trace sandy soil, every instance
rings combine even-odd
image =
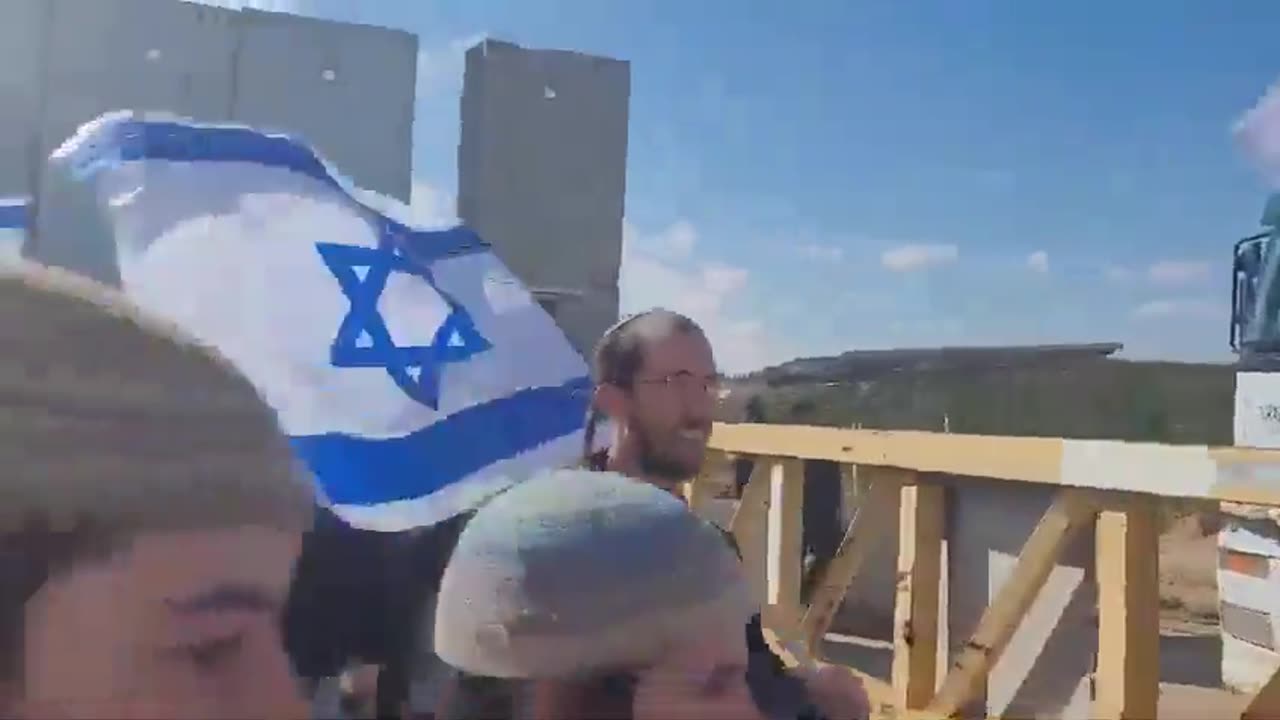
[[[1221,652],[1218,623],[1217,564],[1217,543],[1215,518],[1198,516],[1184,517],[1172,523],[1160,540],[1162,627],[1161,676],[1163,680],[1159,709],[1159,717],[1186,720],[1239,716],[1250,698],[1222,689],[1220,672]]]
[[[1209,630],[1216,633],[1218,621],[1218,603],[1216,574],[1217,556],[1217,544],[1214,525],[1197,515],[1183,517],[1174,521],[1160,539],[1160,566],[1162,625],[1169,629],[1182,631]]]

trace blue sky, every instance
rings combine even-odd
[[[835,353],[849,349],[965,344],[1124,341],[1130,357],[1225,361],[1231,242],[1256,228],[1268,187],[1232,143],[1230,127],[1280,75],[1276,44],[1280,5],[1270,0],[1078,3],[1007,1],[928,2],[807,0],[803,3],[651,0],[627,3],[601,0],[263,0],[243,4],[406,29],[419,34],[421,46],[415,145],[416,202],[426,215],[452,212],[462,51],[485,35],[533,47],[573,49],[632,61],[632,86],[623,309],[663,303],[685,310],[708,326],[723,365],[735,372],[801,355]]]

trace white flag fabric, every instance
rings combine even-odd
[[[139,305],[168,317],[196,337],[218,348],[260,389],[330,507],[349,524],[366,529],[394,531],[435,523],[463,511],[539,469],[572,463],[580,452],[590,386],[585,363],[550,317],[478,236],[463,227],[433,230],[410,227],[406,206],[354,187],[302,141],[241,126],[199,124],[159,115],[115,111],[84,126],[51,156],[51,165],[93,185],[115,231],[123,288]]]
[[[25,241],[30,221],[30,199],[23,197],[0,197],[0,262],[8,262],[20,258],[23,245]]]
[[[1241,116],[1232,129],[1235,139],[1249,159],[1264,176],[1271,186],[1271,190],[1280,191],[1280,81],[1276,81],[1264,94],[1257,104]]]

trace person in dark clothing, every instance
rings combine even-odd
[[[282,635],[296,673],[313,683],[340,675],[351,663],[378,664],[377,717],[400,717],[406,699],[416,639],[422,622],[421,608],[434,593],[456,538],[469,515],[461,515],[433,526],[395,533],[366,531],[349,526],[327,508],[317,507],[314,529],[305,536],[284,613]]]
[[[284,614],[283,627],[284,639],[296,672],[302,677],[315,680],[339,675],[351,661],[379,664],[386,659],[386,631],[378,625],[386,617],[385,606],[389,595],[386,574],[387,558],[396,535],[358,530],[347,525],[327,508],[317,506],[314,528],[305,536]]]
[[[402,717],[410,694],[410,686],[414,663],[420,656],[419,640],[423,635],[423,624],[431,622],[432,618],[423,614],[422,609],[431,604],[432,597],[438,592],[440,579],[459,536],[473,513],[467,512],[432,526],[406,531],[395,548],[388,568],[387,635],[387,658],[378,682],[378,717]]]
[[[623,320],[604,334],[593,355],[592,370],[596,385],[587,422],[583,455],[587,467],[622,473],[677,494],[681,484],[699,473],[707,449],[719,379],[712,350],[701,328],[688,317],[658,308]],[[829,675],[820,688],[788,673],[781,659],[767,646],[758,613],[745,628],[749,652],[748,681],[757,705],[771,717],[814,717],[816,707],[825,717],[864,717],[868,706],[864,689],[851,674]],[[608,449],[596,453],[594,432],[603,418],[610,419],[615,433]]]
[[[843,536],[841,521],[843,498],[840,465],[832,461],[811,459],[804,462],[805,501],[803,507],[802,542],[806,560],[803,591],[806,597],[837,551]]]
[[[740,498],[749,481],[756,462],[750,457],[739,457],[734,462],[734,471],[737,494]],[[748,423],[764,423],[766,420],[763,408],[763,402],[759,395],[753,395],[746,403],[744,420]]]

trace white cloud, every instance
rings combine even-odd
[[[417,60],[417,94],[419,98],[435,96],[458,96],[462,90],[465,66],[465,55],[466,51],[486,38],[487,33],[473,33],[452,40],[442,45],[426,47],[420,47]]]
[[[1198,299],[1177,298],[1155,300],[1144,303],[1134,309],[1133,315],[1139,319],[1184,318],[1208,319],[1220,316],[1222,311],[1218,303],[1204,299]]]
[[[1155,263],[1148,268],[1147,276],[1150,281],[1158,285],[1169,286],[1185,285],[1206,279],[1210,275],[1211,267],[1209,263],[1202,261],[1174,260],[1163,260]]]
[[[718,297],[723,298],[731,295],[746,287],[749,276],[748,271],[739,267],[715,263],[708,263],[701,268],[701,276],[707,291]]]
[[[822,262],[841,262],[844,258],[844,252],[842,248],[836,246],[817,243],[806,243],[799,247],[800,254],[809,259]]]
[[[684,260],[690,256],[697,241],[697,231],[689,221],[681,219],[654,235],[648,237],[644,240],[652,251],[669,260]],[[633,228],[630,237],[636,238]]]
[[[1047,252],[1043,250],[1038,250],[1030,254],[1027,259],[1027,266],[1033,271],[1039,273],[1047,273],[1049,270],[1049,257]]]
[[[1264,94],[1257,104],[1243,114],[1233,125],[1232,132],[1236,141],[1250,161],[1258,168],[1273,187],[1280,189],[1280,81],[1276,81]]]
[[[950,244],[906,244],[882,252],[881,260],[884,267],[895,272],[909,272],[952,263],[958,259],[959,253],[957,246]]]
[[[751,278],[747,269],[724,263],[698,261],[692,256],[698,240],[697,230],[690,222],[680,220],[655,233],[644,233],[628,222],[624,222],[624,248],[620,282],[622,313],[634,312],[656,307],[663,307],[688,315],[702,326],[715,349],[717,361],[724,372],[737,373],[753,370],[794,357],[788,347],[769,334],[758,320],[746,319],[735,308]],[[685,254],[678,257],[672,253],[673,246]]]
[[[455,198],[453,194],[423,179],[415,179],[412,183],[410,209],[410,219],[417,225],[428,227],[452,226],[458,223]]]
[[[307,4],[306,0],[195,0],[195,2],[202,4],[225,7],[235,9],[250,8],[267,11],[295,13],[302,13],[306,8]]]
[[[1140,273],[1131,267],[1114,264],[1105,264],[1102,268],[1103,275],[1109,281],[1122,284],[1131,282],[1142,276],[1151,284],[1163,287],[1175,287],[1191,285],[1202,282],[1211,276],[1213,268],[1210,262],[1191,260],[1161,260],[1152,264]]]

